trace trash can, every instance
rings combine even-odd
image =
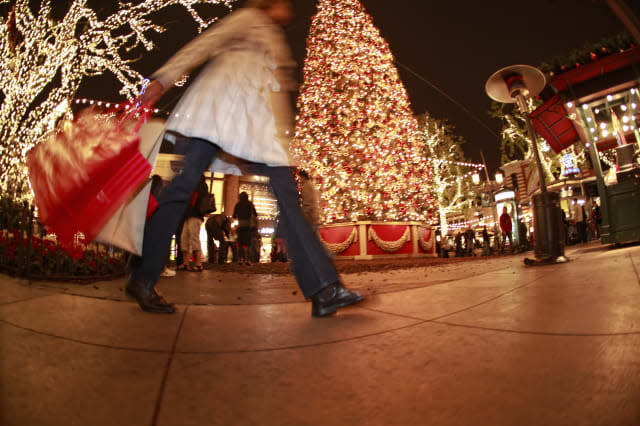
[[[549,259],[554,259],[560,256],[564,256],[564,247],[565,243],[564,232],[560,203],[560,194],[553,192],[547,192],[533,196],[534,212],[535,254],[536,258],[544,260]]]

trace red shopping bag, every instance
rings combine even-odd
[[[92,241],[102,227],[138,186],[144,182],[151,172],[151,166],[138,149],[140,140],[136,132],[147,116],[144,110],[132,108],[122,116],[117,118],[89,109],[81,112],[75,120],[63,122],[51,137],[33,148],[27,155],[29,177],[34,194],[40,220],[63,243],[71,243],[76,233],[81,231],[87,242]]]

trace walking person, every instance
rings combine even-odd
[[[455,245],[455,257],[461,257],[464,255],[463,251],[463,247],[462,243],[463,235],[461,232],[457,232],[459,233],[456,233],[454,241]]]
[[[155,200],[159,199],[161,193],[163,188],[163,182],[162,177],[155,173],[151,178],[151,189],[150,194]],[[170,255],[171,254],[167,253],[165,264],[165,266],[160,275],[160,276],[165,277],[172,277],[176,276],[176,271],[169,267],[170,259]]]
[[[254,204],[250,201],[247,193],[243,191],[239,196],[239,200],[234,208],[233,218],[238,220],[238,226],[237,230],[238,240],[237,239],[239,263],[249,265],[250,265],[249,257],[249,253],[252,242],[252,222],[253,218],[257,218],[257,213]]]
[[[293,116],[287,91],[297,89],[289,73],[295,66],[281,26],[289,22],[293,16],[291,0],[249,0],[246,7],[225,18],[184,47],[153,75],[141,101],[146,105],[155,103],[172,85],[199,65],[208,62],[177,105],[166,124],[165,140],[175,143],[175,154],[184,154],[184,170],[168,184],[159,201],[158,209],[148,222],[145,230],[143,254],[139,262],[133,264],[126,289],[128,294],[135,297],[142,309],[150,312],[173,313],[175,308],[156,292],[155,287],[174,230],[203,171],[211,165],[212,169],[223,173],[240,172],[267,176],[277,200],[295,276],[304,296],[312,300],[312,316],[328,316],[341,308],[364,300],[361,295],[344,287],[324,248],[305,220],[298,204],[298,193],[290,168],[288,144],[293,127]],[[242,160],[234,163],[228,162],[233,158]]]
[[[464,235],[465,243],[465,251],[467,256],[476,256],[475,251],[474,253],[475,241],[475,233],[471,227],[470,227],[465,231]]]
[[[486,226],[484,226],[482,231],[483,247],[483,256],[489,256],[491,252],[490,243],[490,239]]]
[[[507,238],[509,239],[510,249],[513,252],[514,249],[512,235],[512,221],[510,216],[506,207],[504,207],[502,215],[500,217],[500,226],[503,238],[502,239],[502,244],[504,248]]]
[[[592,212],[592,216],[595,226],[595,238],[598,239],[600,238],[600,230],[602,222],[602,219],[600,207],[594,200]]]
[[[587,233],[585,217],[585,212],[583,207],[576,199],[573,209],[573,215],[574,215],[573,219],[576,225],[577,236],[579,242],[583,243],[587,242]]]

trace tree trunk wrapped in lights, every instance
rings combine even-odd
[[[474,189],[471,185],[471,174],[478,171],[481,165],[468,163],[464,156],[462,147],[464,140],[455,134],[453,126],[442,120],[435,119],[426,113],[419,117],[420,134],[425,144],[425,154],[429,161],[433,189],[440,220],[441,232],[446,235],[448,227],[447,216],[463,214],[472,205],[473,199],[469,195]]]
[[[313,17],[307,44],[308,52],[304,67],[304,82],[298,102],[299,112],[295,137],[292,146],[301,166],[319,178],[322,197],[322,218],[325,223],[354,221],[363,219],[380,220],[426,220],[433,208],[429,174],[422,142],[417,136],[418,126],[410,107],[407,94],[399,76],[389,47],[358,0],[319,0],[318,13]]]
[[[162,32],[166,29],[151,22],[152,15],[162,9],[176,6],[184,8],[196,23],[200,32],[218,18],[204,19],[195,7],[200,4],[215,4],[230,7],[235,0],[149,0],[121,2],[113,14],[103,17],[101,12],[90,7],[86,0],[75,0],[63,3],[46,0],[35,2],[24,0],[0,0],[0,6],[11,10],[0,21],[0,78],[2,82],[0,98],[0,191],[21,192],[25,190],[26,174],[24,159],[26,152],[48,132],[54,129],[58,120],[71,114],[71,102],[84,77],[112,73],[122,85],[121,94],[129,98],[137,95],[143,76],[130,65],[139,59],[140,50],[150,51],[155,47],[149,35]]]

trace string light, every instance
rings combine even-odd
[[[358,0],[319,0],[317,14],[313,17],[307,42],[307,55],[304,66],[304,81],[298,101],[299,112],[292,149],[301,166],[311,171],[321,179],[322,213],[324,223],[353,221],[364,217],[376,220],[407,220],[426,221],[435,205],[430,186],[430,171],[424,153],[424,143],[418,136],[418,125],[410,107],[408,96],[399,76],[389,47]]]
[[[486,217],[467,220],[459,222],[458,221],[448,224],[445,228],[440,225],[435,228],[443,233],[443,234],[449,231],[456,231],[475,227],[476,225],[481,226],[488,226],[493,227],[497,225],[495,221],[493,216],[486,216]]]
[[[131,66],[139,57],[140,48],[150,52],[155,46],[148,36],[152,33],[162,33],[166,28],[151,22],[149,16],[163,9],[180,6],[188,12],[201,32],[218,18],[204,19],[195,7],[201,4],[218,4],[230,9],[235,0],[146,0],[139,2],[120,2],[118,10],[101,20],[97,11],[88,6],[86,0],[74,0],[70,2],[65,16],[58,21],[52,17],[52,1],[41,1],[36,15],[31,11],[29,0],[16,0],[5,21],[0,22],[0,71],[3,101],[0,110],[0,190],[21,191],[26,180],[25,155],[44,135],[53,130],[61,118],[72,118],[71,102],[84,77],[112,73],[122,85],[120,94],[131,100],[137,94],[144,77]],[[0,4],[11,3],[3,0]]]
[[[452,161],[450,161],[442,159],[434,159],[433,162],[438,163],[443,163],[460,166],[463,167],[470,167],[478,169],[481,169],[485,166],[481,164],[471,163]]]
[[[121,105],[117,103],[113,103],[102,101],[97,101],[89,99],[76,99],[74,103],[77,104],[87,104],[92,105],[97,104],[95,105],[103,107],[106,109],[120,110]],[[152,112],[155,114],[160,114],[168,116],[170,112],[162,110],[155,108],[152,110],[144,108],[144,112]],[[129,104],[125,105],[123,103],[123,108],[129,108]]]

